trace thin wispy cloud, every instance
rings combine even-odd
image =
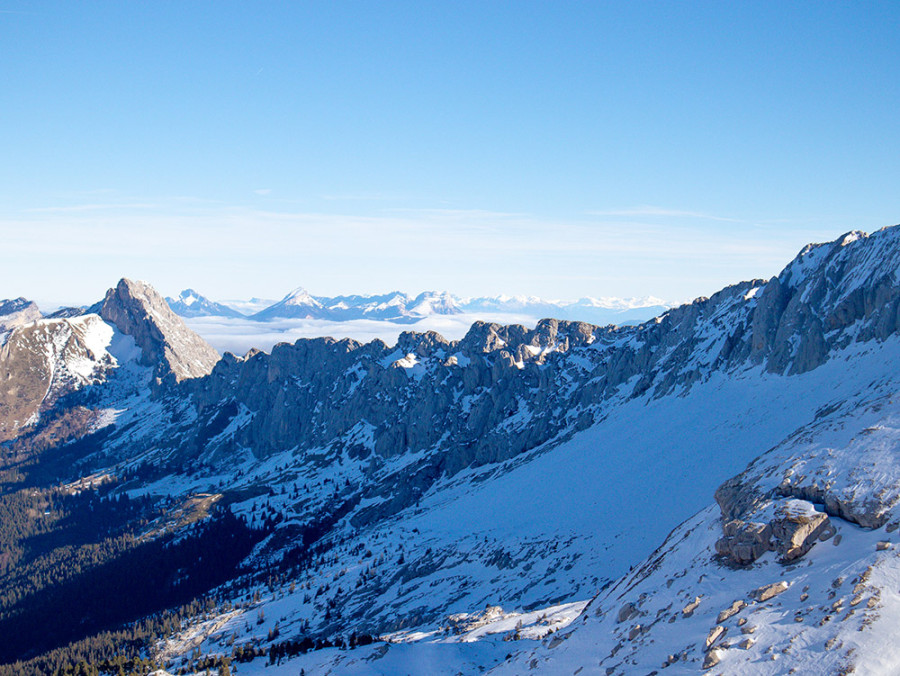
[[[696,211],[666,208],[655,206],[645,205],[631,208],[606,210],[593,210],[586,212],[587,215],[599,217],[612,217],[619,218],[642,217],[685,218],[692,218],[728,222],[745,222],[741,219],[721,216],[700,211]]]
[[[42,207],[25,209],[24,212],[29,213],[75,213],[97,211],[102,211],[122,209],[126,210],[133,209],[153,209],[158,207],[158,204],[148,203],[130,203],[126,204],[118,203],[99,203],[95,204],[88,204],[48,207]]]
[[[406,199],[406,197],[398,193],[389,193],[377,191],[363,191],[358,192],[327,194],[321,195],[321,199],[331,202],[335,202],[346,201],[350,202],[381,201],[392,201]]]
[[[761,237],[759,228],[725,228],[690,218],[656,219],[649,217],[555,219],[526,214],[474,209],[392,209],[369,215],[255,208],[204,201],[173,199],[128,204],[79,204],[28,210],[0,220],[0,278],[0,286],[17,286],[0,294],[50,294],[54,290],[38,288],[42,281],[71,268],[71,278],[91,289],[80,293],[71,285],[72,300],[91,299],[123,275],[143,277],[171,295],[190,285],[218,297],[280,296],[298,285],[317,288],[322,294],[363,293],[386,288],[447,289],[461,295],[522,294],[557,297],[654,295],[676,301],[710,293],[731,282],[775,274],[805,243],[829,238],[830,228],[798,230],[769,226]]]

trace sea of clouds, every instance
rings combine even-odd
[[[465,335],[475,321],[488,321],[503,324],[520,324],[533,329],[539,318],[527,315],[494,313],[489,315],[476,314],[432,315],[409,325],[387,321],[361,319],[342,322],[314,319],[281,319],[265,322],[215,317],[183,318],[188,325],[221,353],[228,351],[241,356],[253,347],[268,352],[275,345],[282,342],[292,343],[299,339],[329,336],[336,339],[351,338],[360,342],[369,342],[377,338],[390,345],[395,344],[400,333],[407,331],[436,331],[449,340],[458,340]]]

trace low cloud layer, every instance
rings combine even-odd
[[[503,324],[522,324],[530,328],[534,327],[539,318],[522,315],[508,314],[481,315],[476,314],[438,315],[425,318],[413,324],[400,324],[386,321],[358,320],[343,322],[309,319],[289,319],[266,322],[212,317],[188,318],[184,321],[221,353],[228,351],[242,356],[253,347],[268,352],[275,345],[281,342],[292,343],[299,339],[329,336],[337,339],[348,338],[363,342],[379,339],[390,345],[395,344],[400,333],[407,331],[425,332],[430,330],[436,331],[449,340],[457,340],[463,337],[475,321],[491,321]]]

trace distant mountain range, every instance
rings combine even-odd
[[[403,323],[414,323],[429,316],[466,314],[489,315],[515,315],[583,321],[596,324],[629,324],[641,322],[663,313],[671,307],[660,299],[651,297],[622,299],[616,298],[583,298],[576,301],[547,300],[531,296],[458,297],[445,292],[425,292],[413,296],[397,291],[379,295],[314,296],[303,288],[297,288],[278,301],[267,301],[256,298],[246,301],[212,301],[191,289],[183,290],[178,298],[165,298],[175,313],[188,318],[203,317],[245,318],[255,321],[268,321],[278,319],[316,319],[334,321],[365,319]]]
[[[175,299],[167,297],[166,301],[174,312],[183,317],[190,317],[213,316],[239,318],[246,315],[224,304],[212,301],[190,289],[186,289]]]

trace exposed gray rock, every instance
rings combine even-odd
[[[686,604],[682,610],[682,615],[685,617],[691,617],[696,609],[698,608],[701,602],[701,597],[697,596],[690,602]]]
[[[772,533],[777,542],[777,550],[781,556],[782,561],[788,562],[797,559],[809,551],[823,533],[833,530],[828,515],[815,510],[810,502],[800,500],[790,500],[776,508],[777,516],[771,521]]]
[[[729,607],[721,611],[717,617],[716,624],[720,624],[740,612],[743,608],[747,607],[747,603],[742,600],[735,600]]]
[[[209,374],[219,359],[218,353],[187,326],[169,307],[161,295],[146,283],[122,279],[116,286],[108,291],[99,312],[103,319],[115,325],[124,333],[132,336],[142,351],[142,364],[156,368],[157,381],[171,378],[176,382]]]
[[[868,529],[874,529],[879,528],[885,524],[889,517],[888,510],[892,505],[882,501],[862,501],[854,499],[850,496],[839,495],[827,486],[820,485],[816,480],[809,483],[792,482],[788,476],[777,489],[778,494],[787,497],[794,497],[821,505],[826,514],[846,520]]]
[[[721,660],[722,655],[722,651],[718,649],[713,649],[707,652],[702,665],[702,669],[706,670],[710,669],[718,664]]]
[[[754,590],[749,593],[750,598],[758,602],[764,602],[782,593],[788,589],[788,583],[784,581],[765,585]]]
[[[755,561],[766,552],[771,550],[773,530],[771,525],[767,523],[744,522],[736,518],[724,524],[723,529],[724,535],[715,544],[716,552],[720,555],[728,557],[734,563],[740,565],[746,565]]]
[[[726,632],[726,628],[720,625],[719,625],[712,628],[709,632],[707,637],[705,641],[705,645],[704,649],[708,651],[718,639],[722,637]]]
[[[616,622],[621,623],[625,622],[639,614],[638,608],[632,603],[626,603],[619,611]]]
[[[785,500],[774,509],[775,515],[768,523],[749,522],[733,519],[722,526],[723,535],[716,543],[716,553],[729,558],[733,562],[739,565],[751,564],[768,551],[777,551],[781,561],[787,563],[799,558],[808,552],[817,541],[834,530],[827,514],[815,510],[811,503],[804,500]]]
[[[10,331],[18,326],[22,326],[40,319],[42,315],[37,305],[32,301],[21,297],[11,300],[0,300],[0,333]]]

